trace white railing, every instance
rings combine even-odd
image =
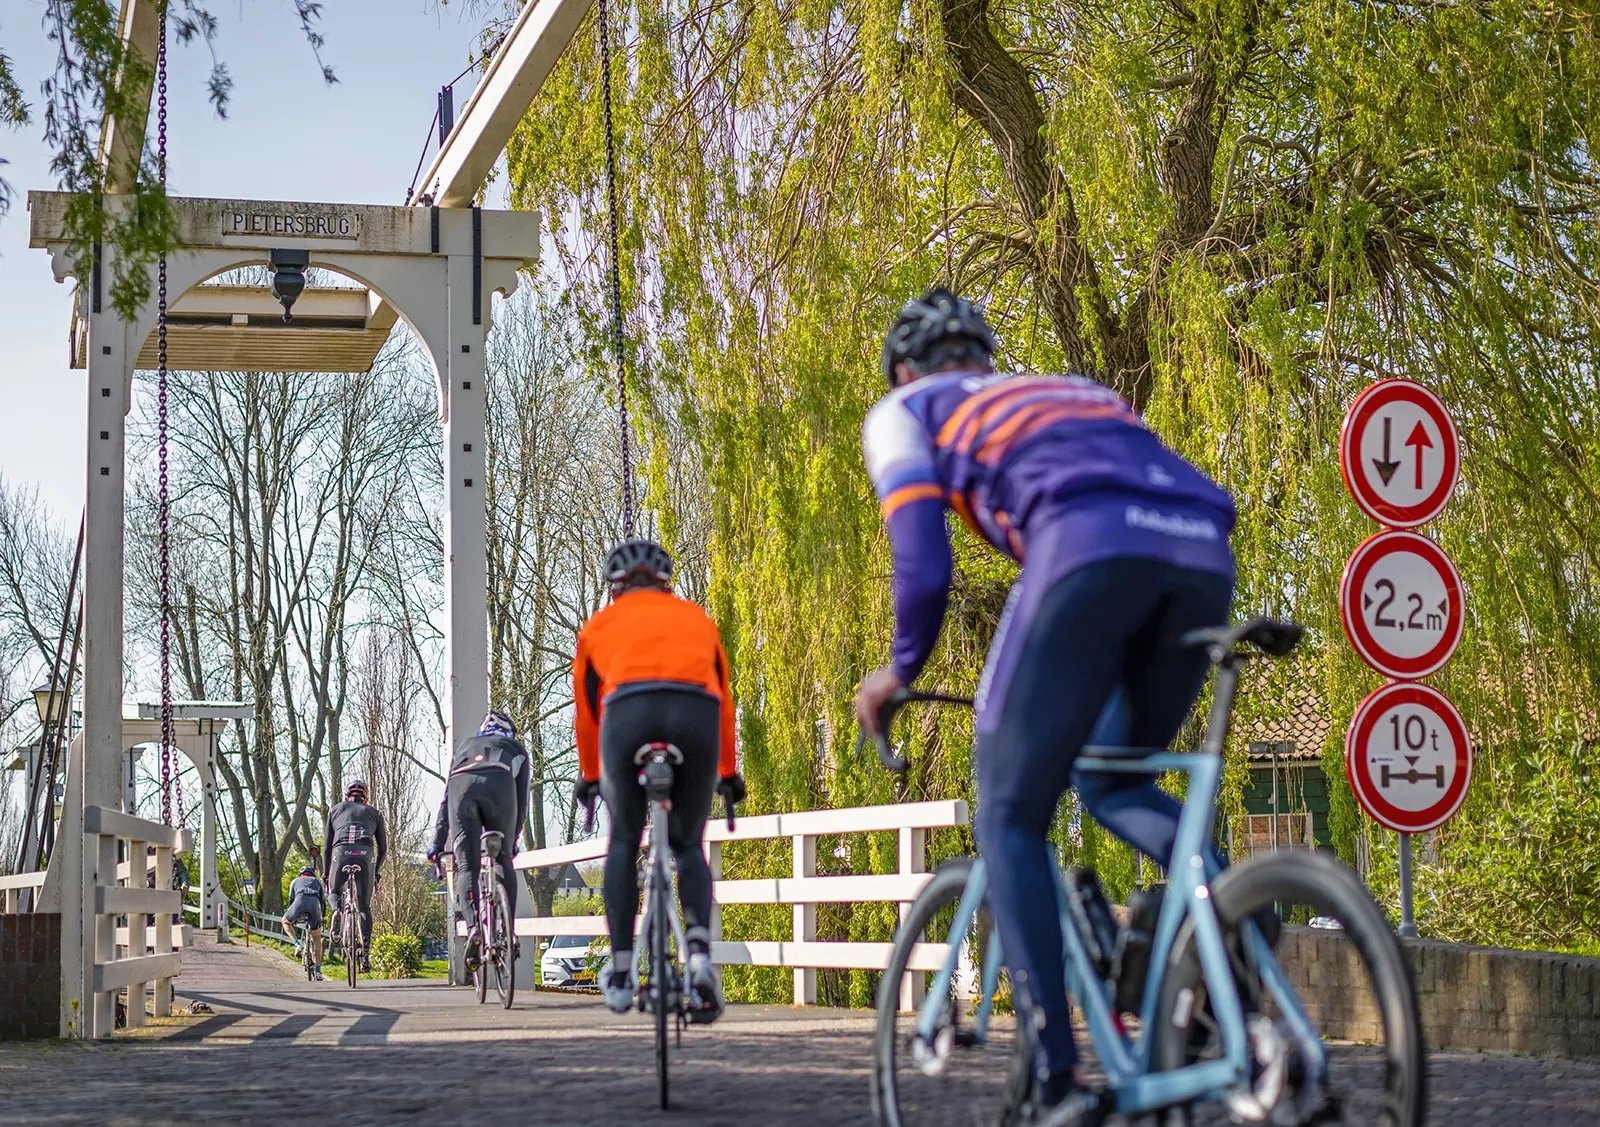
[[[31,890],[33,895],[29,898],[31,906],[36,909],[39,896],[45,882],[46,873],[41,871],[0,877],[0,914],[17,914],[23,910],[21,906],[23,894]]]
[[[794,1004],[815,1004],[817,969],[886,969],[892,947],[888,942],[817,941],[816,906],[824,903],[898,902],[902,919],[930,878],[926,870],[926,831],[967,824],[968,805],[960,799],[756,816],[739,819],[732,834],[720,818],[707,823],[705,842],[714,882],[712,958],[716,963],[794,968]],[[817,837],[886,831],[899,834],[897,873],[823,876],[816,875]],[[792,877],[722,881],[722,848],[727,842],[790,838],[793,848]],[[793,939],[783,941],[744,941],[723,939],[720,907],[733,904],[787,904],[793,907]],[[605,857],[609,844],[603,837],[519,855],[512,864],[518,869],[552,868]],[[592,916],[517,918],[516,933],[521,936],[587,935],[604,930],[604,921]],[[941,968],[946,949],[942,944],[921,943],[913,950],[909,970],[934,971]],[[901,987],[901,1006],[912,1007],[921,998],[922,975],[910,975]]]
[[[114,1032],[116,995],[126,989],[126,1023],[131,1029],[144,1023],[146,988],[153,984],[155,1016],[170,1014],[170,980],[180,974],[181,964],[173,942],[185,938],[181,925],[182,893],[170,888],[173,854],[191,849],[190,833],[97,806],[86,806],[83,815],[86,873],[94,872],[94,880],[85,882],[84,918],[93,940],[85,946],[88,1003],[83,1033],[92,1038],[109,1038]],[[155,914],[156,927],[138,927],[137,919]],[[115,922],[118,915],[127,915],[130,927],[118,929]],[[129,947],[130,934],[141,934],[147,942]],[[146,887],[146,877],[153,868],[156,887]],[[120,841],[129,861],[117,862]],[[148,845],[155,848],[153,864],[147,859]]]

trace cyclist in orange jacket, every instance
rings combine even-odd
[[[744,800],[745,785],[737,770],[734,709],[725,654],[716,625],[702,608],[671,593],[672,559],[659,544],[638,539],[625,541],[609,554],[605,567],[613,601],[589,619],[579,635],[574,664],[575,729],[581,776],[574,797],[588,807],[602,794],[611,812],[610,843],[603,885],[613,957],[600,976],[606,1004],[618,1014],[631,1008],[638,987],[633,928],[639,905],[637,862],[648,807],[633,756],[645,743],[669,741],[684,754],[676,770],[669,817],[669,844],[676,857],[680,900],[686,932],[689,984],[704,1008],[721,1014],[721,977],[709,959],[712,876],[701,848],[714,790],[731,805]]]

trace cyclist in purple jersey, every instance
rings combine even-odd
[[[1090,812],[1118,837],[1162,862],[1171,858],[1180,806],[1147,776],[1074,773],[1073,762],[1086,742],[1165,747],[1174,738],[1204,683],[1207,656],[1177,642],[1190,629],[1226,622],[1235,575],[1228,540],[1236,515],[1229,495],[1161,442],[1116,391],[1080,376],[1005,376],[993,370],[995,340],[979,309],[947,291],[937,288],[905,306],[884,343],[882,365],[891,392],[868,412],[862,447],[891,541],[896,625],[891,662],[865,678],[856,698],[856,717],[867,731],[890,694],[916,680],[937,641],[947,604],[951,556],[945,513],[951,509],[977,534],[1023,567],[999,623],[977,693],[978,840],[989,862],[991,900],[1019,1004],[1040,1050],[1039,1102],[1053,1109],[1050,1123],[1086,1127],[1106,1117],[1106,1100],[1081,1085],[1071,1030],[1055,896],[1039,895],[1052,882],[1046,834],[1062,794],[1073,784]]]

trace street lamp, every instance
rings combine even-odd
[[[46,683],[32,690],[41,727],[47,730],[55,728],[59,723],[67,702],[66,694],[58,690],[54,690]]]

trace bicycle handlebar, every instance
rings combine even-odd
[[[876,731],[870,734],[881,763],[885,769],[903,776],[910,768],[909,760],[895,755],[888,740],[888,731],[898,713],[908,704],[925,702],[953,704],[972,708],[973,699],[940,693],[901,689],[890,696],[878,710]],[[863,730],[858,732],[856,751],[858,757],[870,736]]]

